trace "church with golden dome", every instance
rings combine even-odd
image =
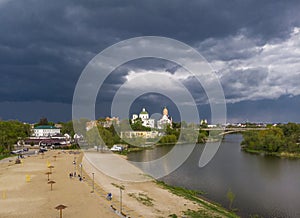
[[[159,129],[163,129],[165,126],[170,125],[171,128],[172,126],[172,119],[170,116],[169,118],[168,111],[167,107],[164,107],[163,111],[163,115],[161,119],[157,121],[157,128]]]
[[[145,108],[143,108],[139,115],[137,114],[133,114],[131,119],[132,123],[136,122],[137,119],[141,119],[142,123],[142,125],[146,127],[155,128],[155,120],[149,117],[149,113],[147,112]],[[169,117],[167,106],[166,108],[165,106],[162,112],[162,116],[161,119],[157,121],[157,127],[158,129],[162,129],[166,127],[167,125],[171,125],[169,126],[172,127],[172,119],[173,118]]]

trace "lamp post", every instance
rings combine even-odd
[[[93,187],[92,193],[94,193],[94,173],[92,173],[93,177],[93,178],[92,189]]]
[[[75,156],[73,161],[74,167],[74,172],[76,172],[76,158]]]
[[[122,213],[122,188],[120,185],[120,213]]]

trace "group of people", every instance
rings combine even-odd
[[[106,197],[107,200],[110,201],[112,200],[112,193],[108,193]],[[76,177],[76,172],[72,173],[71,171],[69,174],[70,179],[74,177],[75,179]],[[78,174],[79,181],[83,181],[82,180],[86,178],[84,177],[82,177],[82,176]],[[74,166],[76,163],[75,159],[73,162]]]
[[[69,177],[70,179],[74,177],[75,179],[76,177],[76,172],[72,173],[71,171],[69,174]],[[81,181],[86,177],[82,177],[82,176],[78,174],[79,181]]]

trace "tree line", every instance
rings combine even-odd
[[[288,123],[286,124],[280,124],[276,126],[269,126],[266,130],[256,131],[247,131],[243,133],[243,140],[241,144],[243,149],[247,151],[260,151],[273,153],[272,152],[278,153],[283,152],[296,153],[300,153],[300,124],[292,123]]]
[[[77,134],[82,135],[89,145],[105,145],[111,147],[115,144],[123,143],[125,144],[129,144],[130,140],[122,140],[117,132],[129,130],[140,131],[151,131],[151,128],[145,127],[138,121],[132,124],[130,120],[122,120],[119,125],[112,125],[107,128],[99,125],[86,132],[86,122],[90,121],[87,119],[82,119],[67,122],[58,122],[61,126],[61,134],[69,134],[72,138],[75,134],[74,127],[75,123],[78,128],[77,130]],[[195,130],[195,124],[188,124],[183,121],[178,123],[174,122],[172,124],[172,128],[170,125],[166,125],[164,129],[158,130],[162,135],[157,143],[162,144],[175,144],[179,139],[183,142],[191,143],[193,142],[204,143],[208,135],[208,131]],[[13,150],[13,146],[20,140],[23,140],[31,136],[32,132],[30,124],[27,124],[14,120],[8,121],[0,121],[0,154],[9,154]],[[49,125],[54,126],[56,123],[48,121],[44,116],[38,122],[34,124],[34,127],[42,125]],[[133,144],[142,144],[146,142],[146,139],[140,138],[135,138]],[[103,141],[99,140],[98,134],[100,134]],[[158,139],[147,139],[150,141],[154,141]]]
[[[15,144],[20,140],[22,140],[31,135],[31,128],[29,124],[25,124],[21,122],[12,120],[14,121],[0,121],[0,154],[3,155],[9,154]]]

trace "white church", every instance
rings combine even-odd
[[[146,127],[155,128],[155,119],[150,118],[148,113],[145,108],[143,108],[139,115],[135,114],[132,115],[132,123],[134,123],[138,117],[139,118],[142,120],[142,125]],[[172,118],[170,118],[168,114],[168,110],[165,106],[163,110],[163,115],[161,119],[157,121],[157,128],[159,129],[163,129],[166,125],[170,125],[172,128]]]
[[[172,119],[173,118],[169,117],[168,112],[168,110],[165,106],[163,110],[163,115],[161,119],[157,121],[157,128],[159,129],[163,129],[166,125],[170,125],[171,128],[172,126]]]
[[[155,126],[155,120],[151,118],[149,118],[149,113],[145,110],[147,109],[143,108],[139,115],[135,114],[133,114],[132,119],[132,123],[134,123],[137,118],[140,118],[142,121],[142,125],[146,127],[154,128]]]

